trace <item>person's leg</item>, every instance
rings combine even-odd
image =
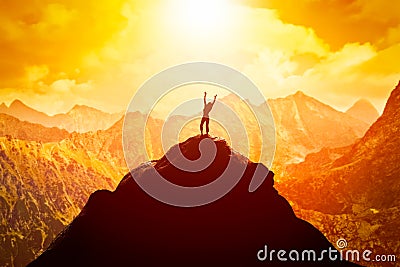
[[[201,120],[200,127],[201,135],[203,135],[203,125],[205,121],[205,120],[204,116]]]
[[[206,118],[206,132],[208,136],[209,133],[209,118]]]

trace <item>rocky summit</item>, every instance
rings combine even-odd
[[[80,213],[52,243],[46,251],[28,266],[220,266],[308,266],[313,265],[352,266],[352,263],[337,260],[332,262],[327,256],[321,261],[280,261],[276,256],[277,251],[281,249],[286,251],[297,250],[302,255],[303,250],[314,250],[318,259],[323,250],[335,250],[320,232],[309,223],[296,217],[290,205],[274,188],[273,173],[264,166],[250,161],[230,148],[223,139],[211,139],[216,147],[216,157],[208,167],[197,172],[186,172],[174,166],[171,162],[178,158],[178,150],[188,159],[195,160],[200,157],[199,144],[205,137],[195,136],[173,147],[159,160],[142,164],[125,176],[114,191],[102,190],[93,193]],[[134,179],[152,179],[152,173],[156,171],[169,181],[187,187],[203,185],[215,181],[224,171],[229,161],[233,161],[234,168],[245,169],[242,177],[233,189],[223,197],[216,201],[202,206],[186,208],[165,204],[153,198],[141,189]],[[265,180],[257,190],[249,193],[249,185],[257,166],[267,170]]]

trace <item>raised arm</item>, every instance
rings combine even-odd
[[[207,93],[205,91],[204,93],[204,99],[203,97],[204,107],[206,104],[206,97]]]
[[[215,94],[214,99],[212,103],[213,105],[216,101],[217,95],[216,96]]]

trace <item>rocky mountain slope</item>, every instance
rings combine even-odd
[[[304,162],[287,168],[288,181],[279,185],[280,190],[301,209],[317,211],[304,213],[310,221],[320,220],[325,217],[325,224],[338,225],[345,220],[354,224],[354,229],[337,226],[345,231],[353,244],[358,244],[362,247],[368,246],[387,253],[399,253],[400,243],[397,237],[400,224],[398,219],[400,207],[400,202],[398,198],[400,191],[400,170],[399,166],[400,158],[400,138],[398,132],[400,128],[400,83],[392,92],[382,115],[371,127],[361,139],[351,146],[334,150],[323,150],[318,153],[308,156]],[[334,235],[332,228],[326,230],[326,235]]]
[[[121,142],[123,119],[118,120],[110,129],[83,133],[68,133],[64,130],[49,128],[16,119],[3,113],[0,117],[0,141],[2,157],[0,159],[3,182],[0,192],[2,198],[7,199],[2,205],[4,212],[1,222],[3,242],[0,246],[0,265],[23,266],[44,249],[58,232],[76,216],[89,196],[94,190],[103,188],[113,190],[122,175],[127,171]],[[280,103],[271,109],[278,113],[290,114],[283,120],[287,123],[277,127],[282,132],[278,136],[278,148],[273,169],[277,170],[293,157],[297,157],[295,161],[321,146],[325,146],[325,141],[334,138],[345,144],[352,138],[356,139],[360,129],[345,128],[352,134],[337,135],[335,131],[327,133],[328,137],[322,138],[312,146],[304,146],[310,138],[309,134],[290,127],[291,123],[298,126],[305,120],[324,113],[326,108],[338,117],[344,115],[307,96],[297,94],[285,100],[275,100]],[[150,118],[145,136],[147,151],[151,159],[160,159],[163,155],[160,140],[162,121]],[[140,148],[143,140],[134,137],[129,149],[130,155],[137,164],[148,159]],[[221,100],[226,102],[246,118],[247,111],[237,99],[228,97]],[[198,125],[195,121],[183,130],[181,138],[186,138],[198,132]],[[329,163],[331,158],[337,158],[344,154],[343,149],[327,149],[329,157],[323,160]],[[146,116],[137,112],[128,114],[126,119],[142,124]],[[45,182],[51,184],[58,184],[58,180],[63,181],[67,190],[60,186],[54,189],[54,194],[47,193],[48,187],[43,187]],[[54,207],[50,213],[42,204],[37,203],[48,203],[57,202],[58,207],[63,207],[64,216]],[[311,137],[321,136],[326,128],[316,125],[312,129],[315,133]],[[31,215],[16,220],[10,215],[19,212],[25,213],[27,209]],[[212,125],[213,134],[217,136],[225,136],[223,130]],[[34,212],[42,212],[46,214],[41,221],[32,219]],[[295,105],[304,106],[299,109],[299,116],[289,112]],[[42,237],[31,238],[33,229],[42,233]],[[246,125],[251,131],[255,130],[253,122],[249,121]],[[139,136],[136,129],[126,129],[135,136]],[[260,122],[264,128],[271,128],[267,121]],[[176,117],[174,123],[180,124],[184,117]],[[353,126],[362,128],[356,120]],[[251,135],[252,140],[257,140],[257,135]],[[30,110],[28,114],[38,115],[34,111]],[[25,176],[29,178],[30,184],[26,184]],[[322,112],[314,107],[322,108]],[[253,108],[263,108],[262,105]],[[335,151],[332,156],[330,150]],[[334,128],[337,122],[333,121]],[[93,176],[98,177],[92,181]],[[18,199],[22,200],[16,205]],[[282,123],[278,119],[277,124]]]
[[[8,133],[0,139],[0,170],[1,174],[0,203],[2,213],[0,219],[0,266],[24,266],[48,246],[51,240],[79,213],[90,194],[99,189],[114,189],[123,175],[127,170],[122,147],[122,134],[123,118],[106,130],[83,133],[72,133],[56,128],[47,128],[41,125],[22,121],[1,113],[0,118],[0,133]],[[146,117],[139,113],[130,113],[127,118],[134,121],[144,121]],[[160,120],[149,119],[149,123],[152,128],[159,128]],[[134,153],[139,152],[141,139],[132,144]],[[137,153],[135,160],[138,164],[146,159],[143,154]],[[155,133],[149,132],[149,138],[155,142],[159,136]]]
[[[360,99],[351,106],[346,112],[346,114],[365,122],[370,125],[376,121],[378,119],[379,115],[378,111],[376,109],[368,100],[364,99]]]
[[[91,107],[86,106],[82,105],[75,105],[71,110],[66,113],[66,116],[68,116],[72,122],[68,125],[63,126],[60,128],[65,128],[71,132],[74,131],[82,133],[90,131],[105,130],[112,126],[116,122],[123,116],[123,112],[113,114],[104,112]]]
[[[65,141],[58,143],[44,143],[14,139],[6,137],[0,137],[0,164],[1,178],[0,203],[1,208],[0,229],[1,237],[0,266],[23,266],[42,249],[48,246],[50,242],[58,232],[76,216],[88,198],[89,194],[100,188],[110,189],[114,188],[117,182],[112,177],[104,164],[91,159],[86,151],[71,149],[72,144]]]
[[[64,114],[57,114],[53,116],[48,116],[47,114],[38,111],[26,105],[19,100],[14,100],[8,108],[3,102],[0,106],[0,113],[7,114],[24,121],[40,124],[46,127],[56,127],[67,130],[69,132],[79,132],[81,133],[91,131],[104,130],[110,127],[118,120],[122,117],[123,113],[118,113],[110,114],[87,106],[79,105],[74,106],[71,110]]]
[[[297,163],[303,161],[306,155],[310,153],[319,151],[324,147],[340,147],[352,144],[359,138],[363,136],[369,126],[364,122],[338,111],[327,105],[299,91],[295,94],[284,98],[269,100],[268,103],[272,111],[275,123],[277,138],[277,148],[276,157],[278,162],[285,163]]]
[[[113,143],[120,141],[112,138],[111,133],[103,132],[85,136],[75,133],[70,136],[66,131],[55,128],[49,129],[40,125],[23,122],[11,117],[7,116],[6,125],[12,125],[19,130],[4,137],[0,137],[0,206],[2,211],[0,216],[0,266],[24,266],[48,246],[50,242],[79,212],[91,193],[100,188],[109,189],[114,189],[120,177],[126,170],[123,164],[114,164],[121,161],[120,155],[113,148]],[[98,147],[104,147],[100,158]],[[67,138],[60,141],[56,140],[61,138],[67,133]],[[84,142],[86,147],[81,147]]]
[[[41,125],[28,122],[23,122],[18,119],[8,115],[4,114],[0,114],[0,137],[9,136],[18,139],[30,141],[43,142],[57,142],[69,137],[69,133],[65,130],[54,127],[52,128],[48,128]]]
[[[298,195],[297,201],[304,206],[308,206],[307,201],[311,202],[310,197],[330,199],[325,202],[318,201],[319,210],[326,213],[333,213],[348,212],[352,210],[352,206],[344,203],[356,203],[369,208],[379,209],[400,206],[398,196],[400,185],[400,169],[398,164],[400,160],[400,153],[396,152],[400,146],[400,139],[398,132],[400,125],[400,86],[397,86],[392,92],[382,115],[371,127],[362,138],[353,145],[343,150],[343,154],[335,157],[330,153],[331,160],[328,160],[318,168],[312,169],[323,156],[324,150],[314,155],[310,155],[308,160],[300,164],[291,166],[291,172],[287,174],[296,178],[291,184],[291,188],[300,187],[314,180],[316,185],[308,188],[310,194]],[[322,188],[327,191],[321,193]]]
[[[248,192],[250,181],[257,165],[231,150],[223,140],[214,139],[218,154],[211,165],[199,172],[183,172],[172,165],[165,156],[153,164],[141,165],[130,174],[126,175],[115,191],[111,192],[106,190],[98,191],[92,195],[80,214],[57,238],[47,250],[28,266],[128,266],[132,265],[147,266],[261,266],[267,263],[272,266],[309,266],[311,262],[284,262],[274,258],[267,262],[260,262],[257,258],[257,252],[267,244],[269,250],[274,249],[298,250],[313,249],[320,255],[321,251],[333,247],[320,232],[307,222],[296,218],[289,204],[273,187],[273,176],[271,171],[259,189],[252,193]],[[192,208],[175,207],[160,202],[147,195],[136,183],[133,178],[151,180],[155,170],[159,172],[169,181],[187,186],[202,185],[217,179],[227,166],[230,159],[234,162],[234,168],[246,170],[238,184],[224,197],[208,205]],[[204,138],[195,136],[178,145],[185,158],[196,159],[199,155],[199,142]],[[335,265],[346,266],[353,265],[344,261],[336,261]],[[171,158],[175,158],[176,148],[170,149]],[[333,263],[327,258],[318,265]]]

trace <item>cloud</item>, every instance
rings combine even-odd
[[[77,10],[69,9],[64,5],[57,3],[52,3],[43,7],[41,15],[41,19],[36,23],[31,24],[33,30],[37,31],[39,34],[48,36],[48,38],[55,38],[54,34],[55,35],[65,32],[69,28],[71,23],[78,18],[78,14]]]
[[[400,67],[393,59],[398,57],[400,50],[394,47],[379,51],[369,44],[356,44],[345,45],[342,50],[330,54],[327,58],[305,73],[301,80],[301,86],[312,94],[316,93],[325,99],[327,95],[336,95],[337,98],[341,97],[345,99],[363,96],[373,98],[386,98],[393,87],[400,78]]]
[[[359,9],[358,13],[353,16],[357,18],[365,20],[371,20],[380,23],[389,25],[398,24],[400,23],[400,17],[399,13],[400,7],[400,1],[393,1],[389,3],[385,3],[384,1],[378,0],[357,0],[352,4]]]
[[[368,42],[381,48],[389,47],[386,42],[380,42],[384,34],[391,28],[397,27],[400,23],[400,18],[398,10],[400,10],[400,1],[389,1],[371,0],[372,1],[360,0],[328,1],[322,0],[299,0],[294,2],[290,0],[269,0],[267,1],[259,0],[242,1],[250,6],[269,9],[275,9],[284,22],[297,25],[303,25],[314,29],[318,36],[319,36],[335,50],[340,50],[344,44],[357,42],[364,43]]]
[[[49,70],[48,66],[44,65],[40,65],[40,66],[35,65],[33,66],[29,66],[25,68],[28,81],[31,82],[36,82],[43,79],[44,78],[49,74]]]
[[[118,111],[125,108],[137,88],[152,75],[172,65],[190,61],[212,61],[228,65],[244,72],[259,86],[267,97],[280,97],[301,90],[335,106],[344,107],[358,97],[374,98],[377,103],[384,100],[399,78],[399,68],[396,60],[400,55],[399,47],[400,37],[397,10],[383,1],[343,1],[299,0],[293,7],[293,1],[282,0],[260,1],[253,6],[235,5],[223,10],[230,13],[224,14],[225,22],[216,26],[218,34],[211,34],[188,31],[188,25],[178,27],[185,21],[168,22],[173,17],[179,18],[168,5],[170,1],[138,1],[134,0],[96,1],[61,1],[57,3],[37,2],[27,5],[20,0],[0,2],[0,44],[2,48],[0,59],[0,95],[7,100],[12,96],[39,101],[36,105],[45,107],[50,112],[67,108],[78,102],[95,105],[109,111]]]
[[[122,7],[123,1],[103,1],[100,5],[98,1],[91,0],[85,1],[60,1],[56,3],[48,3],[48,1],[36,1],[29,4],[21,0],[14,1],[0,1],[0,42],[3,52],[0,58],[0,88],[20,85],[22,76],[26,67],[34,65],[47,65],[50,70],[49,79],[53,73],[65,72],[72,73],[81,64],[82,58],[91,52],[102,48],[115,32],[122,29],[126,20],[119,12]]]
[[[70,91],[71,87],[74,87],[75,85],[75,81],[73,80],[66,79],[62,80],[58,80],[52,83],[50,87],[52,89],[56,92],[63,93],[71,92]]]
[[[312,69],[307,72],[306,75],[318,75],[322,76],[335,75],[342,75],[347,73],[354,68],[376,56],[376,51],[369,43],[365,44],[354,43],[350,44],[346,44],[340,51],[334,52],[329,53],[325,59],[324,59]]]
[[[380,51],[370,44],[351,43],[346,45],[339,51],[325,50],[325,56],[313,61],[303,73],[296,71],[302,63],[297,58],[290,57],[282,53],[273,52],[261,53],[255,62],[245,67],[244,72],[252,78],[260,87],[267,97],[280,97],[301,90],[339,109],[345,109],[359,98],[364,97],[372,100],[379,110],[383,109],[384,101],[400,78],[400,65],[396,62],[400,52],[400,44]]]
[[[85,92],[90,91],[93,87],[93,83],[94,82],[90,81],[83,83],[78,83],[74,80],[68,79],[62,79],[54,81],[50,86],[43,84],[42,85],[43,87],[47,87],[52,90],[52,92],[65,94],[66,93],[72,93],[78,95]]]

